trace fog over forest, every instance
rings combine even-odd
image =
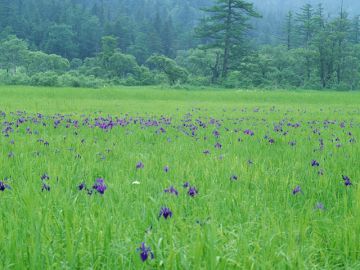
[[[360,2],[356,0],[310,0],[306,1],[292,0],[96,0],[0,0],[0,82],[14,84],[55,85],[83,85],[87,86],[111,84],[142,85],[168,83],[172,84],[221,85],[228,87],[313,88],[360,89]]]
[[[330,13],[335,13],[339,11],[339,7],[341,6],[342,0],[304,0],[306,1],[300,0],[254,0],[256,7],[263,11],[267,10],[272,11],[278,11],[281,13],[285,13],[289,10],[298,8],[307,3],[314,5],[319,5],[317,4],[322,3]],[[343,6],[346,11],[350,13],[358,13],[360,6],[360,1],[356,0],[343,0]]]

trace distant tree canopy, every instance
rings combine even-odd
[[[96,87],[107,85],[145,85],[166,83],[172,85],[188,83],[195,85],[219,85],[229,87],[258,88],[302,88],[351,90],[360,89],[360,17],[356,14],[348,14],[345,7],[328,0],[325,5],[311,5],[315,0],[301,6],[301,0],[296,0],[284,3],[278,13],[272,7],[281,0],[262,1],[258,0],[183,0],[51,0],[0,0],[0,83],[58,86],[62,85]],[[360,3],[352,1],[354,7]]]

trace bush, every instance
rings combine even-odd
[[[104,80],[97,78],[94,76],[87,76],[81,75],[74,73],[67,73],[58,77],[58,86],[79,87],[94,88],[98,88],[102,87],[107,84]]]
[[[20,69],[15,73],[13,74],[6,73],[8,72],[5,70],[0,70],[0,82],[1,84],[10,85],[28,85],[30,82],[30,77]]]
[[[38,73],[32,76],[30,82],[31,85],[38,86],[57,86],[58,84],[58,76],[55,72],[49,71],[48,72],[44,72]]]

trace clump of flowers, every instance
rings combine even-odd
[[[86,191],[88,195],[92,195],[95,191],[96,192],[100,194],[103,195],[107,189],[107,187],[103,178],[97,178],[95,182],[92,187],[93,188],[88,188],[85,182],[80,183],[77,187],[78,190],[81,191]]]
[[[107,186],[106,186],[103,178],[97,178],[93,186],[93,189],[97,191],[99,194],[103,195],[105,192],[107,188]]]

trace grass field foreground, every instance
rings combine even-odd
[[[196,91],[171,90],[151,87],[147,88],[76,89],[52,88],[7,87],[1,86],[0,91],[0,216],[0,269],[360,269],[360,158],[360,93],[314,92],[202,90]]]

